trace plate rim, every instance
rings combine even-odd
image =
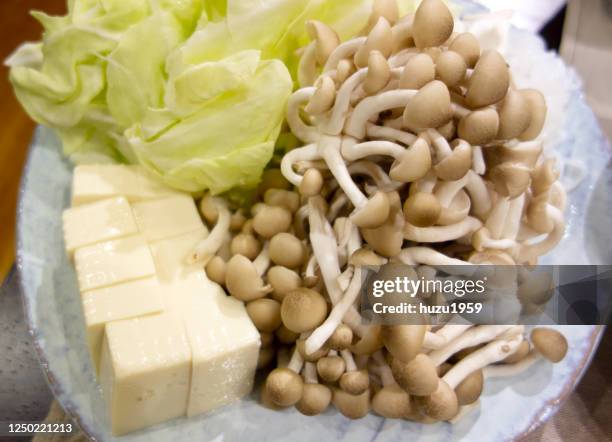
[[[43,348],[39,343],[39,339],[33,319],[30,314],[30,296],[26,296],[26,291],[24,282],[23,249],[23,242],[22,219],[24,215],[24,201],[26,185],[30,174],[31,164],[34,150],[38,148],[43,126],[39,125],[34,129],[34,133],[28,148],[27,158],[23,168],[18,191],[18,200],[16,214],[16,264],[18,285],[27,328],[38,360],[47,383],[54,397],[67,414],[71,417],[86,436],[92,440],[103,440],[93,429],[88,427],[80,416],[76,406],[64,391],[60,381],[56,379],[52,371],[51,366]],[[589,335],[589,345],[580,362],[563,384],[563,388],[557,396],[546,401],[534,415],[523,429],[519,430],[508,440],[515,441],[521,440],[552,418],[569,397],[584,375],[596,352],[606,327],[601,325],[593,328]]]

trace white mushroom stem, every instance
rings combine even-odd
[[[304,365],[303,374],[305,383],[316,384],[318,383],[318,378],[315,364],[311,362],[306,362]]]
[[[486,165],[483,154],[481,146],[472,146],[472,169],[475,173],[479,175],[483,175],[486,171]]]
[[[398,259],[406,265],[422,265],[422,264],[438,268],[441,268],[445,266],[467,266],[471,265],[469,262],[450,257],[429,247],[409,247],[401,250]]]
[[[341,210],[345,207],[349,200],[345,193],[340,192],[338,196],[334,198],[332,202],[329,207],[327,215],[327,219],[331,221],[336,219]]]
[[[428,354],[435,366],[441,365],[454,354],[466,348],[481,344],[485,342],[489,342],[508,330],[514,326],[511,325],[483,325],[469,329],[442,347]]]
[[[426,132],[427,136],[430,138],[431,142],[436,149],[438,161],[448,156],[453,152],[448,142],[437,130],[433,129],[427,129]]]
[[[483,219],[491,209],[492,204],[489,192],[482,178],[473,171],[468,171],[467,176],[468,180],[466,184],[466,188],[470,196],[471,202],[471,207],[474,214]]]
[[[263,246],[261,251],[253,261],[253,264],[259,276],[263,276],[267,270],[270,265],[269,248],[269,241],[266,241]]]
[[[368,37],[358,37],[340,44],[333,50],[325,64],[323,68],[323,72],[325,72],[336,68],[341,59],[346,59],[351,58],[360,47],[364,44]]]
[[[434,194],[437,198],[441,206],[447,208],[450,206],[453,200],[460,190],[468,184],[469,178],[468,174],[458,180],[452,181],[445,181],[438,183],[434,191]]]
[[[306,46],[300,58],[297,75],[298,75],[298,82],[301,88],[313,85],[317,77],[316,54],[316,42],[312,42]]]
[[[231,219],[231,214],[226,204],[222,198],[212,197],[212,200],[218,212],[217,222],[207,237],[198,243],[195,247],[193,252],[188,258],[188,262],[193,263],[201,261],[205,264],[210,260],[223,245],[227,234],[229,232]]]
[[[389,58],[389,63],[391,67],[403,67],[407,62],[409,60],[416,55],[418,50],[415,48],[407,48],[398,52]]]
[[[404,224],[404,238],[416,242],[431,243],[435,243],[455,240],[478,230],[483,224],[476,218],[469,216],[459,222],[451,225],[443,226],[419,227],[414,226],[408,223]]]
[[[361,286],[361,267],[355,267],[351,281],[346,290],[341,300],[335,304],[326,320],[317,328],[313,332],[308,338],[305,343],[305,350],[308,355],[319,350],[334,332],[349,310],[351,310],[360,292]]]
[[[396,190],[404,185],[404,183],[393,181],[380,165],[374,162],[366,160],[361,160],[352,163],[348,166],[348,170],[351,175],[366,175],[374,181],[375,185],[375,191],[380,190],[386,192]]]
[[[551,193],[550,204],[551,204],[562,212],[564,212],[566,208],[567,204],[567,196],[565,188],[561,182],[557,181],[552,184],[551,189]]]
[[[517,336],[509,340],[504,340],[494,341],[482,348],[468,355],[451,368],[442,378],[453,390],[468,376],[475,371],[483,368],[489,365],[502,360],[515,351],[523,340],[522,334]]]
[[[290,182],[296,186],[299,186],[302,181],[303,176],[294,171],[294,165],[302,161],[313,161],[321,158],[318,152],[317,145],[315,144],[309,144],[302,147],[291,150],[284,155],[281,161],[281,171],[284,177]]]
[[[346,291],[349,286],[352,279],[353,274],[353,270],[352,266],[348,266],[341,274],[338,279],[338,284],[343,292]]]
[[[520,227],[521,220],[525,203],[525,195],[524,193],[519,196],[511,200],[508,211],[508,215],[503,229],[502,236],[503,237],[511,240],[515,240],[518,234]]]
[[[373,358],[376,364],[378,371],[378,375],[380,376],[383,387],[384,386],[396,385],[396,382],[391,369],[387,363],[381,351],[379,350],[373,354]]]
[[[316,128],[305,123],[302,119],[300,112],[301,107],[307,103],[315,93],[316,89],[315,87],[305,87],[294,92],[289,98],[287,105],[286,119],[291,130],[294,135],[305,143],[312,143],[316,142],[320,135]]]
[[[553,230],[542,240],[534,244],[525,244],[520,247],[518,262],[528,262],[546,253],[559,243],[563,236],[565,229],[565,225],[562,212],[558,209],[550,204],[547,204],[547,214],[553,222]]]
[[[484,225],[490,233],[491,239],[498,239],[502,238],[503,229],[506,221],[510,205],[508,197],[499,197],[498,201],[494,205],[491,212]]]
[[[309,257],[306,267],[304,271],[304,279],[308,279],[315,278],[316,276],[315,270],[317,266],[317,262],[314,253]]]
[[[367,97],[360,102],[354,109],[345,126],[345,131],[347,134],[360,139],[364,138],[366,130],[366,124],[368,120],[377,115],[383,111],[406,106],[411,99],[417,94],[417,90],[406,89],[404,90],[397,90],[384,92],[374,96]]]
[[[361,83],[365,78],[367,74],[367,68],[362,68],[350,76],[340,87],[337,92],[334,104],[329,115],[328,121],[320,124],[320,130],[325,133],[332,135],[339,135],[344,127],[351,103],[351,97],[353,92]]]
[[[304,363],[304,360],[297,348],[294,350],[290,360],[287,366],[287,368],[299,374],[301,370]]]
[[[356,161],[371,156],[377,156],[379,155],[390,156],[396,159],[404,153],[406,149],[400,145],[393,142],[377,140],[358,143],[343,143],[341,151],[343,157],[348,161]]]
[[[346,369],[347,372],[351,372],[359,370],[358,369],[358,368],[351,352],[347,350],[342,350],[341,349],[340,354],[343,359],[345,363]]]
[[[333,230],[331,226],[318,206],[315,202],[315,198],[310,198],[308,204],[310,232],[310,240],[314,255],[316,259],[329,296],[333,304],[339,303],[342,293],[337,281],[340,274],[340,270],[336,240]]]
[[[331,172],[336,180],[355,208],[359,209],[366,205],[368,201],[367,197],[363,194],[359,188],[352,179],[349,173],[345,162],[340,152],[341,140],[339,137],[323,135],[318,142],[318,151],[320,156],[324,158]],[[349,137],[343,137],[342,144],[350,144],[355,142]]]
[[[448,422],[452,424],[456,424],[464,418],[469,414],[478,408],[480,408],[480,399],[470,404],[459,407],[459,412],[452,418]]]
[[[539,358],[538,353],[532,350],[528,355],[518,362],[511,364],[506,364],[492,365],[484,368],[484,373],[485,378],[490,378],[509,377],[516,376],[523,373],[533,365]]]
[[[391,141],[397,141],[407,146],[411,145],[417,138],[417,136],[409,132],[393,128],[394,127],[379,126],[372,123],[367,123],[366,129],[366,133],[367,137],[372,138],[378,138],[385,139]]]
[[[424,177],[417,181],[412,184],[415,186],[419,192],[428,193],[432,193],[438,181],[436,175],[430,171]]]
[[[455,102],[451,102],[451,109],[453,114],[453,118],[460,119],[470,114],[472,111]],[[451,93],[451,97],[453,97],[452,95]]]

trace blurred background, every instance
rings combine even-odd
[[[26,158],[34,124],[17,103],[7,78],[8,70],[2,65],[0,69],[0,120],[3,126],[0,135],[0,421],[30,420],[35,421],[44,419],[49,409],[52,398],[37,361],[24,320],[14,263],[15,245],[15,213],[21,172]],[[514,26],[541,34],[550,50],[557,51],[566,62],[574,67],[583,79],[585,96],[599,119],[603,129],[612,140],[612,88],[610,82],[612,75],[612,0],[479,0],[492,11],[514,10],[511,21]],[[579,386],[559,412],[549,423],[528,436],[528,440],[611,440],[612,424],[610,413],[612,406],[612,333],[608,331],[592,364]],[[37,40],[42,29],[28,13],[33,9],[39,9],[53,15],[62,14],[66,8],[66,0],[0,0],[0,59],[4,60],[21,42]]]

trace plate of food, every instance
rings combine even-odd
[[[372,324],[362,319],[359,304],[363,268],[393,261],[427,272],[454,265],[607,264],[612,258],[605,242],[612,203],[605,189],[611,178],[608,145],[581,93],[579,79],[536,36],[508,27],[503,16],[489,14],[471,2],[413,1],[246,1],[88,2],[76,0],[64,18],[35,14],[46,30],[40,43],[25,43],[8,59],[14,91],[27,111],[39,124],[23,178],[18,214],[18,262],[26,316],[43,369],[57,399],[88,436],[96,440],[382,440],[510,440],[522,437],[554,413],[578,382],[598,344],[601,329],[597,325],[530,327],[518,324]],[[525,308],[541,305],[537,299],[520,300]]]

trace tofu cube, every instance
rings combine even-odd
[[[95,371],[99,373],[99,362],[104,334],[105,325],[110,322],[118,320],[127,319],[159,313],[164,310],[164,301],[160,285],[156,277],[151,277],[137,280],[88,291],[82,294],[82,302],[90,353]]]
[[[99,165],[80,165],[76,166],[73,173],[72,190],[72,205],[75,206],[92,202],[102,199],[119,196],[124,196],[131,202],[165,197],[178,193],[165,185],[159,180],[147,173],[141,166],[129,165],[97,164]]]
[[[188,258],[192,253],[196,245],[207,236],[207,229],[203,226],[197,230],[168,239],[160,240],[153,242],[149,244],[156,267],[159,280],[163,282],[168,282],[180,279],[197,269],[202,270],[202,263],[197,263],[190,265],[186,264]]]
[[[170,197],[148,201],[139,202],[132,205],[134,216],[140,232],[144,235],[147,240],[152,241],[169,238],[190,232],[203,229],[203,225],[192,197],[185,194]]]
[[[155,275],[155,266],[148,245],[142,235],[134,235],[120,239],[103,242],[77,249],[74,255],[74,259],[79,285],[81,292],[112,285]]]
[[[99,242],[136,234],[138,230],[131,208],[126,198],[122,197],[117,197],[66,209],[63,213],[63,226],[65,245],[68,254],[72,256],[75,249]]]
[[[113,434],[118,436],[171,419],[185,415],[189,396],[191,364],[191,353],[182,322],[176,315],[164,313],[147,317],[117,321],[107,324],[100,365],[100,381],[107,406],[110,414]]]

